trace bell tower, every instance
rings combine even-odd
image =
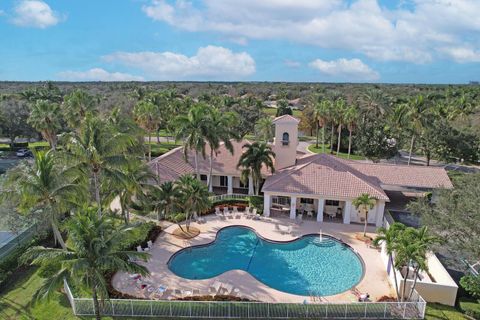
[[[275,135],[273,149],[276,155],[275,160],[275,169],[282,169],[293,165],[296,163],[296,159],[298,142],[298,125],[300,121],[294,117],[289,115],[284,115],[274,119],[273,122],[275,126]]]

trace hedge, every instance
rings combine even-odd
[[[465,314],[474,318],[475,319],[480,319],[480,300],[474,301],[476,300],[460,299],[459,304],[460,308]]]
[[[256,208],[258,213],[261,214],[263,214],[264,202],[264,198],[260,196],[250,196],[249,198],[249,202],[250,206]]]

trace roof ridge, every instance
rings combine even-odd
[[[264,187],[269,187],[276,184],[284,178],[289,176],[308,165],[312,163],[315,160],[310,160],[312,161],[307,161],[306,163],[299,165],[295,165],[281,169],[281,170],[285,170],[283,172],[287,171],[284,169],[292,168],[292,170],[288,172],[285,173],[285,176],[280,176],[275,179],[276,180],[267,185]],[[312,159],[314,156],[316,155],[312,155]],[[298,167],[294,169],[292,167]],[[282,173],[281,171],[280,173]]]

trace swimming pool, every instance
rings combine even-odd
[[[261,238],[250,228],[238,226],[232,226],[221,229],[217,234],[216,240],[210,244],[182,249],[172,256],[168,263],[169,269],[178,276],[189,279],[208,279],[219,275],[227,271],[237,269],[244,270],[266,285],[277,290],[293,294],[308,296],[313,294],[321,296],[334,295],[348,290],[360,282],[363,276],[364,269],[362,260],[350,247],[331,237],[324,236],[321,242],[318,235],[307,235],[291,242],[274,242]]]

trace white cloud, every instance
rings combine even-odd
[[[12,21],[15,25],[26,27],[45,28],[56,25],[61,19],[59,15],[52,10],[48,4],[43,1],[39,0],[21,0],[14,8],[14,15]]]
[[[353,59],[346,59],[342,58],[336,60],[328,61],[317,59],[308,64],[313,68],[320,71],[322,73],[331,76],[347,80],[358,81],[356,80],[372,81],[380,79],[379,73],[371,69],[368,65],[367,65],[360,60],[355,58]]]
[[[101,68],[93,68],[86,71],[66,71],[58,73],[58,77],[63,80],[72,81],[144,81],[144,77],[132,75],[126,73],[114,72],[109,72]]]
[[[298,61],[286,59],[285,61],[284,59],[284,64],[289,67],[292,68],[297,68],[301,67],[301,63]]]
[[[454,47],[450,48],[444,48],[443,50],[447,56],[449,56],[457,62],[462,63],[476,62],[480,62],[480,50],[475,50],[470,47]]]
[[[252,75],[255,71],[255,60],[246,52],[235,53],[226,48],[214,46],[200,47],[194,56],[189,57],[185,55],[171,52],[118,52],[105,56],[103,59],[109,62],[114,62],[131,67],[138,68],[146,72],[151,78],[157,80],[170,79],[235,79]]]
[[[341,49],[363,54],[373,59],[382,60],[410,61],[416,63],[425,63],[445,54],[443,48],[454,48],[467,41],[476,45],[476,51],[480,43],[480,0],[410,0],[394,9],[389,9],[379,4],[377,0],[324,0],[320,1],[302,0],[244,0],[240,2],[236,0],[204,0],[200,3],[182,0],[173,1],[159,0],[151,0],[149,4],[142,7],[146,15],[155,21],[161,21],[184,30],[195,32],[217,32],[232,38],[236,37],[248,39],[281,39],[314,45],[324,48]]]

